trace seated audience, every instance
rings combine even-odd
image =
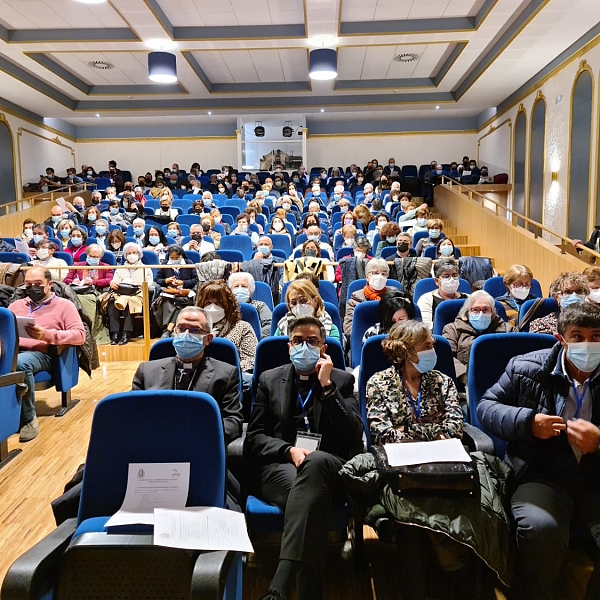
[[[113,277],[113,271],[108,269],[105,270],[93,268],[99,266],[109,266],[107,263],[101,262],[104,252],[101,246],[97,244],[91,244],[86,248],[84,261],[75,262],[74,266],[89,267],[83,270],[77,269],[70,269],[64,280],[65,284],[92,288],[92,293],[94,289],[101,290],[108,287]]]
[[[385,211],[381,211],[375,216],[376,224],[375,229],[370,229],[367,233],[367,238],[371,244],[373,244],[375,235],[381,232],[381,228],[391,221],[389,214]]]
[[[16,238],[29,243],[30,243],[33,237],[33,228],[35,224],[35,220],[31,218],[27,218],[23,220],[22,229],[22,234]]]
[[[367,232],[369,229],[369,224],[374,219],[368,207],[362,204],[360,204],[354,208],[353,213],[357,218],[357,222],[361,223],[363,228],[363,232]]]
[[[261,224],[256,221],[256,217],[258,213],[255,207],[250,206],[245,209],[244,213],[249,215],[250,221],[250,225],[255,225],[258,229],[259,236],[263,234],[263,228]]]
[[[183,238],[180,224],[176,222],[168,223],[167,232],[167,236],[174,240],[177,245],[181,245],[182,239]]]
[[[428,233],[428,237],[422,238],[417,242],[415,249],[417,256],[422,256],[424,249],[430,246],[434,246],[438,244],[440,236],[443,230],[443,222],[439,219],[429,219],[426,224]]]
[[[214,252],[218,247],[214,242],[214,238],[210,234],[210,223],[213,218],[206,214],[206,220],[201,224],[194,224],[190,226],[190,240],[182,247],[185,252],[191,250],[199,252],[202,256],[208,252]],[[219,236],[219,243],[221,235],[216,232],[212,232]],[[205,226],[209,227],[205,233]]]
[[[320,227],[316,225],[312,225],[307,228],[307,241],[312,241],[318,246],[321,251],[325,250],[328,254],[332,261],[334,257],[333,249],[329,243],[323,242],[321,237],[323,233]],[[301,247],[299,244],[296,248],[297,249]]]
[[[363,337],[363,343],[369,338],[376,335],[387,335],[394,324],[403,321],[414,319],[416,314],[414,305],[411,299],[404,295],[401,290],[394,288],[389,288],[382,296],[378,308],[378,322],[374,325],[368,328]]]
[[[168,243],[161,228],[157,226],[151,226],[145,231],[144,249],[149,250],[161,255],[165,253],[168,246]]]
[[[456,255],[454,242],[449,238],[443,238],[437,242],[436,247],[436,252],[435,259],[446,258],[452,258],[459,259]]]
[[[154,216],[162,218],[160,222],[162,223],[166,223],[170,221],[175,221],[180,212],[176,208],[172,208],[172,203],[173,201],[172,196],[168,198],[168,194],[172,192],[166,187],[165,190],[159,198],[160,202],[159,208],[155,210]]]
[[[239,355],[244,390],[250,390],[251,381],[258,341],[251,325],[242,320],[241,312],[237,301],[231,290],[224,281],[207,281],[198,287],[196,306],[204,308],[213,321],[213,334],[218,337],[228,338],[236,347]]]
[[[0,252],[14,252],[16,251],[14,245],[11,244],[7,242],[0,236]]]
[[[334,338],[341,342],[341,336],[339,330],[333,323],[331,317],[326,310],[318,289],[308,279],[297,279],[288,286],[285,299],[288,309],[287,314],[283,317],[279,321],[274,335],[289,335],[290,325],[296,318],[309,316],[317,318],[325,329],[326,336]]]
[[[489,175],[488,168],[489,167],[483,166],[482,165],[480,172],[479,181],[478,179],[478,184],[489,184],[493,183],[493,177]]]
[[[587,301],[595,305],[600,306],[600,267],[594,266],[590,266],[583,271],[583,275],[587,278],[590,290],[590,292],[587,297]]]
[[[376,258],[367,263],[365,270],[365,277],[367,282],[363,289],[353,292],[348,300],[343,321],[343,332],[349,339],[351,335],[354,312],[357,305],[365,301],[379,301],[385,293],[391,289],[386,287],[386,284],[389,273],[389,266],[385,260]]]
[[[477,415],[484,429],[495,436],[508,442],[505,459],[512,467],[513,484],[511,491],[510,505],[516,524],[515,537],[519,552],[519,568],[515,588],[519,588],[520,598],[556,600],[573,524],[589,529],[594,545],[594,567],[585,598],[600,598],[600,489],[598,485],[600,474],[600,414],[594,404],[600,393],[597,371],[600,361],[597,345],[600,340],[600,310],[590,303],[576,302],[560,311],[557,321],[557,343],[553,348],[540,350],[513,358],[498,382],[485,393],[477,408]],[[569,285],[581,286],[573,279],[575,274],[567,274],[571,276]]]
[[[271,259],[273,256],[271,252],[273,248],[273,244],[271,239],[268,235],[264,235],[259,237],[257,248],[257,252],[254,254],[253,258],[254,260],[267,259]]]
[[[101,246],[105,251],[106,247],[106,243],[109,227],[107,221],[101,218],[95,225],[95,236],[97,244]]]
[[[86,242],[87,244],[88,235],[85,227],[75,227],[70,231],[69,245],[63,250],[72,256],[74,263],[82,259],[80,258],[85,255],[87,248]]]
[[[64,219],[60,221],[57,227],[57,233],[56,238],[60,241],[61,245],[61,250],[65,251],[68,245],[69,245],[71,233],[75,227],[75,224],[70,220]]]
[[[59,225],[64,219],[62,210],[60,206],[55,205],[50,208],[50,216],[44,221],[44,225],[51,228],[52,232],[52,237],[58,238],[59,229]]]
[[[261,327],[261,338],[269,337],[271,328],[272,314],[271,309],[262,301],[252,299],[255,291],[255,282],[254,278],[250,273],[244,272],[237,272],[230,275],[228,279],[228,285],[231,289],[238,303],[239,304],[248,303],[255,307],[258,314]]]
[[[42,267],[33,267],[25,273],[24,287],[26,298],[16,300],[9,306],[9,310],[18,317],[33,317],[36,324],[24,326],[29,337],[19,337],[19,352],[17,360],[17,370],[25,373],[25,383],[27,390],[20,400],[21,410],[19,442],[27,442],[39,436],[39,427],[35,407],[35,388],[34,375],[39,372],[52,370],[52,359],[48,353],[48,345],[61,345],[82,346],[85,341],[85,330],[79,314],[71,301],[56,296],[52,288],[52,279],[50,271]]]
[[[120,213],[120,203],[117,199],[109,201],[109,205],[108,210],[101,213],[102,219],[106,220],[109,225],[116,225],[122,229],[122,230],[126,230],[129,224],[129,222],[126,217],[126,213]]]
[[[381,238],[377,246],[375,254],[376,258],[379,258],[383,249],[389,247],[396,247],[397,237],[400,233],[401,230],[397,224],[393,222],[388,222],[383,226],[379,232]]]
[[[554,298],[557,302],[559,307],[558,311],[531,321],[529,327],[529,333],[542,333],[555,335],[557,331],[557,322],[560,311],[574,304],[584,302],[589,293],[589,285],[586,277],[576,272],[563,272],[550,284],[550,296]]]
[[[265,600],[282,600],[290,597],[295,581],[299,600],[322,600],[321,569],[324,564],[332,512],[335,505],[343,505],[345,497],[338,471],[346,461],[362,450],[363,429],[357,404],[353,395],[354,379],[350,374],[334,368],[331,358],[326,354],[325,332],[321,322],[313,317],[300,317],[289,325],[291,366],[286,364],[261,374],[257,394],[245,442],[245,449],[259,486],[260,497],[285,511],[285,520],[277,571],[266,594],[261,597]],[[320,445],[317,451],[307,450],[299,430],[320,435]]]
[[[420,231],[427,231],[427,222],[429,219],[429,209],[422,206],[416,209],[415,218],[416,222],[408,231],[411,236]]]
[[[464,384],[468,366],[471,346],[479,335],[490,334],[507,333],[516,331],[515,327],[501,318],[496,311],[494,297],[482,290],[474,292],[467,298],[454,322],[444,326],[442,335],[449,341],[454,359],[457,378],[462,378]]]
[[[95,237],[95,225],[98,220],[101,219],[101,214],[99,209],[95,206],[90,206],[85,212],[83,216],[83,224],[86,228],[89,236]]]
[[[68,266],[66,261],[60,258],[56,258],[54,255],[57,250],[56,244],[50,240],[46,239],[42,239],[37,245],[36,252],[33,259],[29,262],[34,266],[39,266],[50,271],[52,280],[55,281],[63,281],[68,273]]]
[[[115,256],[116,264],[121,266],[123,263],[123,249],[126,243],[125,237],[122,231],[116,229],[109,232],[106,237],[105,249],[111,252]]]
[[[458,292],[459,282],[458,263],[455,259],[449,258],[444,258],[437,261],[434,266],[434,279],[437,289],[422,295],[417,302],[417,304],[421,312],[422,320],[431,330],[433,327],[433,320],[437,306],[444,300],[462,298],[467,298],[469,295]]]
[[[231,231],[230,235],[240,235],[245,236],[250,238],[253,248],[256,248],[258,241],[259,234],[249,228],[250,222],[250,217],[247,213],[242,213],[237,215],[236,219],[237,227]]]
[[[284,273],[285,281],[293,281],[300,273],[309,272],[321,279],[329,279],[335,276],[332,267],[328,266],[330,261],[321,256],[321,246],[316,242],[311,239],[304,242],[301,248],[301,257],[295,259],[291,258],[285,261],[284,266]]]
[[[168,261],[157,272],[155,278],[155,298],[151,307],[156,321],[162,331],[162,338],[171,337],[180,311],[187,306],[194,303],[195,292],[193,291],[197,284],[197,273],[195,269],[179,267],[184,264],[191,265],[192,261],[187,258],[183,249],[178,245],[170,245],[166,251]]]
[[[165,185],[164,178],[160,176],[156,178],[154,186],[150,189],[148,193],[155,199],[159,199],[163,194],[163,192],[167,192],[167,196],[169,193],[172,200],[172,193],[170,189]]]
[[[526,300],[535,299],[531,292],[531,287],[533,276],[531,269],[524,265],[514,264],[507,269],[503,278],[503,282],[508,291],[507,293],[495,299],[502,303],[505,308],[509,322],[514,325],[518,325],[519,312],[522,305]]]
[[[390,261],[393,258],[401,258],[416,257],[417,255],[416,251],[412,246],[412,236],[408,233],[399,233],[397,237],[396,244],[397,251],[395,256],[390,257]]]

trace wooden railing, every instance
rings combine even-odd
[[[558,233],[526,216],[519,213],[497,201],[455,181],[444,176],[444,181],[443,186],[453,192],[467,196],[469,200],[479,204],[482,208],[493,212],[496,216],[503,217],[514,227],[518,227],[526,230],[533,234],[534,238],[543,238],[547,241],[553,241],[544,237],[544,233],[560,240],[557,246],[562,254],[571,254],[567,249],[574,248],[585,253],[588,257],[587,259],[578,254],[576,255],[587,263],[593,262],[600,257],[599,253],[585,246],[581,243],[573,244],[573,240],[563,235]]]
[[[80,184],[71,184],[52,189],[46,192],[42,192],[29,196],[23,196],[18,200],[0,205],[0,216],[5,216],[32,208],[42,202],[50,202],[54,203],[57,198],[85,192],[91,192],[96,188],[95,184],[85,182]]]

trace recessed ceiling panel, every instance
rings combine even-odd
[[[487,0],[356,0],[342,0],[342,22],[357,22],[399,20],[412,19],[426,19],[475,16]]]

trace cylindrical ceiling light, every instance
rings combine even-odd
[[[310,65],[309,74],[310,78],[317,80],[333,80],[337,75],[337,55],[335,50],[327,48],[323,48],[319,49],[313,50],[310,53]]]
[[[150,80],[160,83],[173,83],[177,82],[177,78],[176,55],[167,52],[157,51],[155,52],[151,52],[148,56],[148,71]]]

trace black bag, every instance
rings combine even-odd
[[[90,294],[94,294],[94,286],[92,285],[70,285],[71,288],[76,294],[81,295]]]
[[[391,467],[389,465],[387,455],[383,446],[372,446],[371,451],[374,455],[378,472],[383,475],[393,491],[400,495],[416,495],[464,497],[473,497],[478,488],[477,471],[473,463],[461,463],[443,462]]]
[[[141,289],[139,285],[132,284],[120,283],[117,291],[115,292],[119,295],[130,296],[137,296]]]

